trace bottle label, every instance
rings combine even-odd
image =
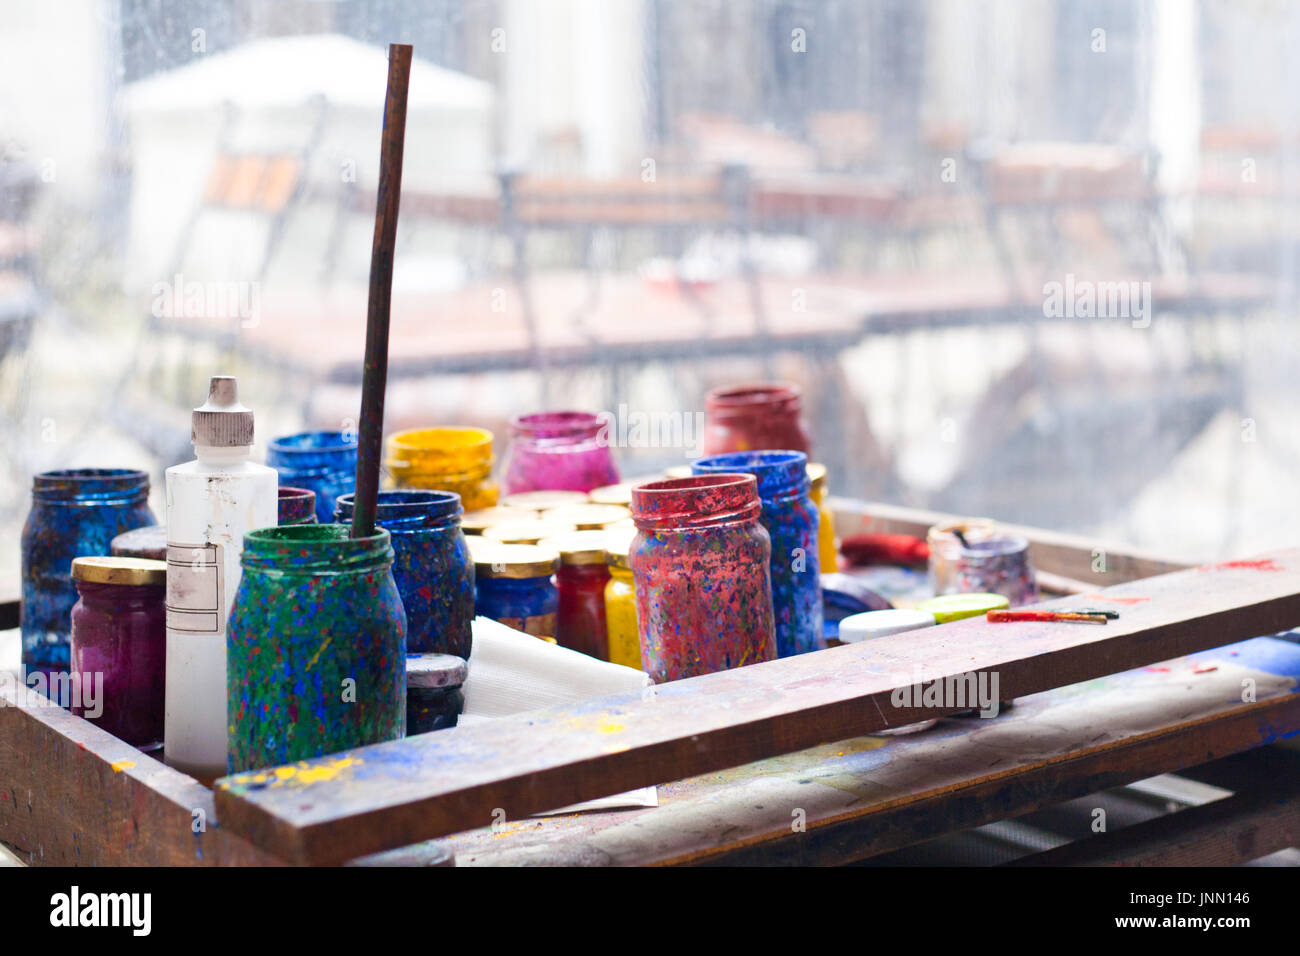
[[[495,618],[499,623],[537,637],[554,641],[553,637],[557,630],[557,613],[542,615],[537,615],[522,617],[512,617],[504,616]]]
[[[166,610],[166,625],[169,630],[200,634],[220,634],[223,629],[221,609],[225,586],[223,545],[213,543],[192,545],[169,543],[167,549]]]

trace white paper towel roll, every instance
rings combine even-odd
[[[472,626],[473,644],[463,687],[464,707],[458,723],[465,725],[567,703],[640,690],[653,684],[649,676],[640,670],[602,661],[551,643],[484,617],[475,617]],[[624,807],[657,806],[657,790],[653,786],[564,808],[549,813]]]

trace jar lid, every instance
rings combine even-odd
[[[556,572],[560,563],[560,555],[555,551],[534,545],[502,543],[480,536],[471,536],[466,539],[470,546],[470,553],[475,565],[476,577],[523,579],[548,576]]]
[[[216,375],[211,376],[207,400],[192,411],[192,443],[198,446],[223,447],[239,447],[252,445],[254,437],[254,412],[239,401],[236,378],[232,376]]]
[[[502,506],[523,508],[538,512],[566,505],[579,504],[587,501],[587,495],[581,492],[565,490],[537,490],[506,495],[499,501]]]
[[[586,503],[562,506],[541,512],[541,520],[562,522],[574,525],[579,530],[595,530],[603,528],[614,522],[631,517],[630,509],[620,505]]]
[[[637,530],[634,525],[626,529],[606,529],[605,559],[609,566],[626,570],[630,570],[629,552],[632,541],[635,537]]]
[[[452,688],[462,686],[467,675],[467,662],[458,656],[438,653],[409,654],[406,659],[407,688]]]
[[[694,471],[690,465],[680,465],[667,468],[664,472],[664,477],[669,479],[686,478],[693,477]]]
[[[842,619],[839,623],[839,640],[843,643],[853,643],[935,625],[937,617],[929,611],[917,609],[888,609],[854,614]]]
[[[517,544],[536,545],[541,539],[576,530],[576,526],[567,522],[537,519],[526,519],[495,524],[483,530],[481,536],[487,539],[508,544]]]
[[[539,547],[558,552],[563,565],[605,565],[606,534],[604,530],[579,530],[544,538],[537,543]]]
[[[165,560],[167,547],[167,530],[165,525],[150,525],[124,532],[113,538],[110,544],[110,553],[115,556],[145,558],[156,560]]]
[[[646,481],[658,480],[658,475],[637,480],[630,480],[617,484],[600,487],[591,490],[588,494],[588,499],[593,503],[619,505],[629,507],[631,500],[631,488]]]
[[[466,534],[481,534],[486,528],[502,523],[536,518],[537,513],[530,509],[501,506],[493,506],[464,512],[461,517],[461,527]]]
[[[140,586],[165,586],[167,562],[151,559],[122,556],[83,556],[72,559],[71,576],[73,580],[94,583]]]
[[[806,469],[811,489],[819,492],[825,490],[826,486],[827,472],[827,468],[823,463],[809,462]]]
[[[986,593],[963,593],[939,596],[920,603],[918,609],[930,612],[940,624],[972,617],[983,615],[988,611],[1005,609],[1010,606],[1008,598],[1000,594]]]

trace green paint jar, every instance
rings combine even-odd
[[[240,583],[234,599],[227,635],[228,733],[228,770],[234,772],[290,763],[404,736],[406,714],[406,627],[403,606],[391,571],[393,559],[389,533],[381,528],[367,538],[351,539],[345,524],[283,526],[254,531],[245,535]]]

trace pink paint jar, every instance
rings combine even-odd
[[[162,561],[116,556],[112,557],[78,557],[72,561],[71,575],[80,599],[71,610],[70,673],[77,678],[79,700],[71,701],[71,710],[128,743],[143,749],[162,742],[165,707],[164,688],[166,644],[165,596],[166,564]]]
[[[632,513],[638,532],[628,552],[634,582],[643,669],[660,683],[776,659],[776,646],[769,565],[771,547],[769,536],[760,523],[761,504],[753,475],[723,473],[645,483],[632,490]]]
[[[593,413],[574,411],[554,411],[519,416],[512,420],[510,431],[511,441],[503,467],[503,488],[506,495],[539,490],[568,490],[586,493],[595,488],[618,483],[619,475],[608,440],[608,430],[605,419]]]
[[[801,421],[802,401],[800,389],[792,384],[777,383],[731,386],[712,390],[706,397],[706,424],[703,441],[703,455],[708,456],[739,451],[764,450],[798,450],[810,455],[810,439]]]

